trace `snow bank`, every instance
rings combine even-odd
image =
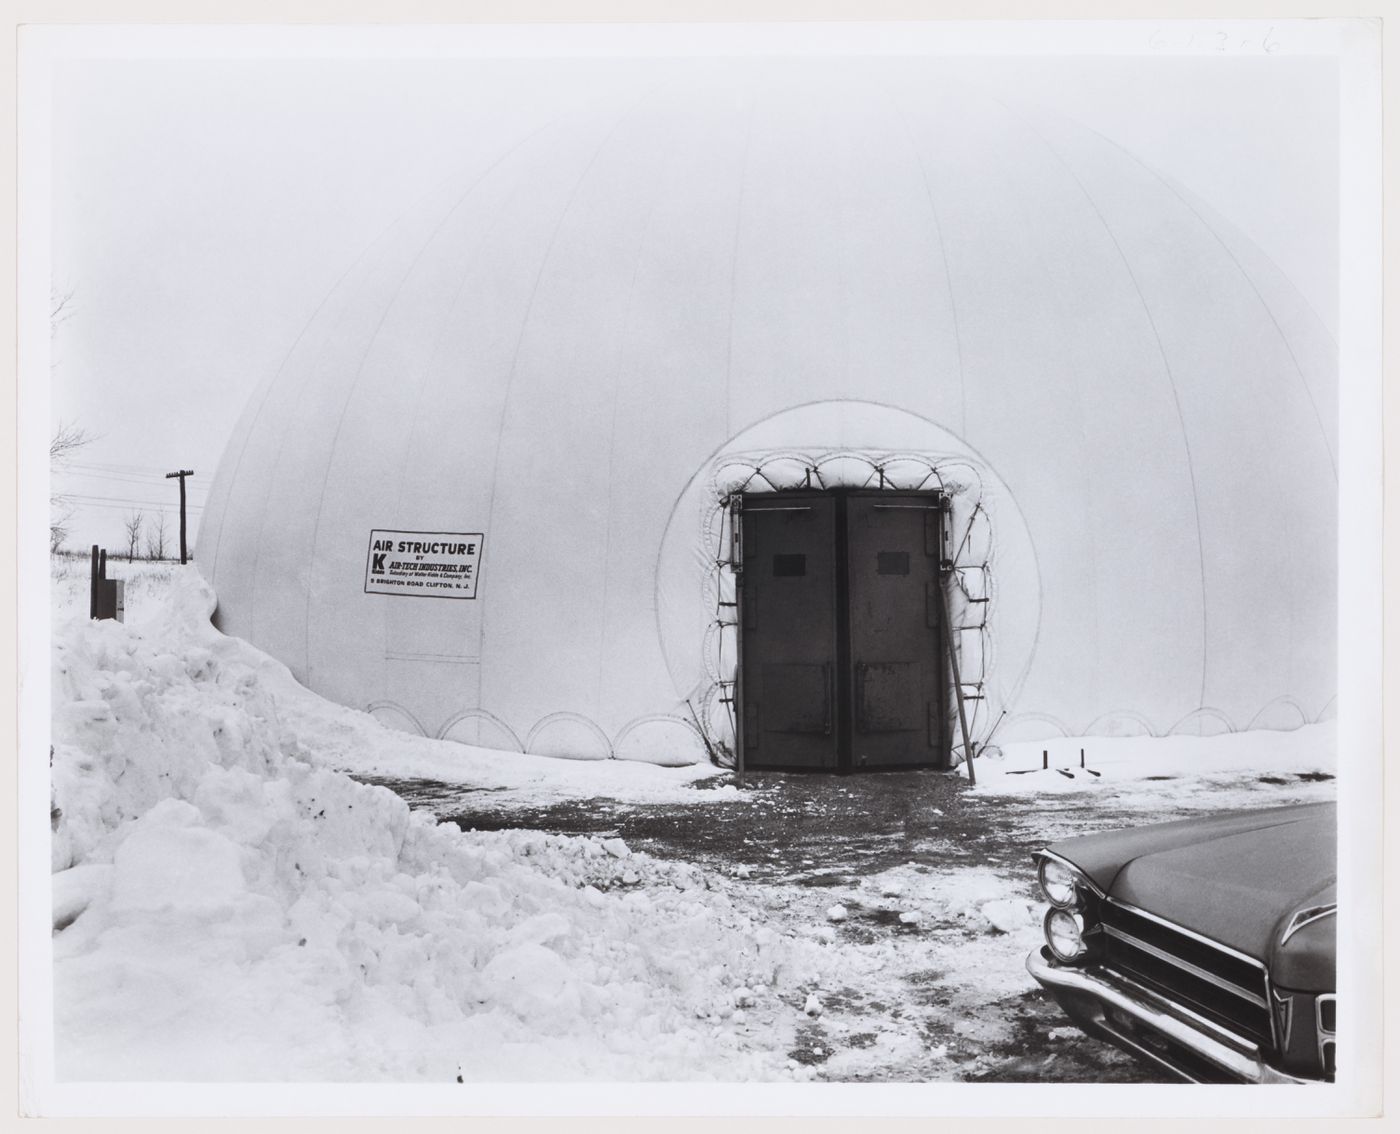
[[[728,773],[708,764],[665,766],[637,761],[575,760],[512,753],[420,737],[387,728],[372,717],[324,700],[298,684],[284,666],[242,641],[215,635],[221,649],[257,671],[285,726],[302,740],[302,754],[312,761],[363,776],[434,781],[467,789],[490,788],[491,796],[475,798],[474,804],[502,809],[597,797],[633,804],[724,802],[740,796]],[[126,626],[159,637],[169,631],[171,588],[195,573],[171,564],[108,560],[108,576],[126,580]],[[55,558],[51,594],[58,624],[88,614],[88,562],[80,557]],[[209,616],[201,610],[195,619],[206,624]]]
[[[1322,781],[1336,776],[1337,762],[1335,721],[1325,721],[1285,732],[1258,730],[1201,737],[1187,735],[1071,738],[1009,743],[976,759],[977,791],[982,794],[1042,795],[1112,789],[1117,793],[1180,781],[1206,787],[1216,782],[1236,784],[1243,773],[1256,777],[1300,777]],[[1047,752],[1049,768],[1042,769]]]
[[[57,627],[53,661],[54,951],[56,1058],[64,1079],[364,1079],[789,1078],[785,1054],[814,980],[829,963],[818,944],[782,936],[736,909],[723,880],[683,864],[665,864],[604,841],[521,831],[466,834],[414,812],[389,791],[357,783],[328,765],[371,738],[380,749],[404,739],[300,690],[283,667],[208,625],[214,596],[194,571],[180,571],[171,583],[167,604],[134,627],[71,616]]]

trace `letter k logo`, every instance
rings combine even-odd
[[[385,557],[385,553],[377,553],[373,555],[372,569],[372,573],[384,573],[385,569],[384,563]]]

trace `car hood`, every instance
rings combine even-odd
[[[1202,820],[1189,820],[1068,840],[1049,849],[1074,863],[1108,894],[1268,963],[1282,985],[1286,975],[1309,984],[1325,977],[1327,942],[1336,929],[1332,920],[1279,948],[1283,931],[1298,911],[1335,902],[1336,856],[1336,805],[1316,804],[1234,813]]]

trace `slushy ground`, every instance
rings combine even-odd
[[[498,794],[429,781],[378,780],[412,803],[467,830],[490,831],[520,827],[625,840],[628,846],[660,859],[691,863],[732,880],[736,892],[784,933],[815,938],[851,958],[851,976],[826,994],[823,1013],[798,1029],[789,1056],[826,1078],[868,1081],[931,1080],[1079,1082],[1165,1082],[1171,1079],[1078,1032],[1023,970],[1024,956],[1040,941],[1039,919],[1045,908],[1032,879],[1031,852],[1056,838],[1208,813],[1222,796],[1237,806],[1329,797],[1329,772],[1232,774],[1206,797],[1188,791],[1185,804],[1171,800],[1170,779],[1100,785],[1069,793],[990,795],[969,786],[961,773],[909,772],[834,777],[775,773],[749,774],[737,799],[637,806],[598,797],[539,806],[498,804]]]

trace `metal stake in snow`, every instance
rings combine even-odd
[[[180,493],[180,561],[183,566],[187,561],[186,528],[186,501],[185,478],[194,474],[192,470],[181,469],[177,471],[166,474],[166,479],[178,478]]]

